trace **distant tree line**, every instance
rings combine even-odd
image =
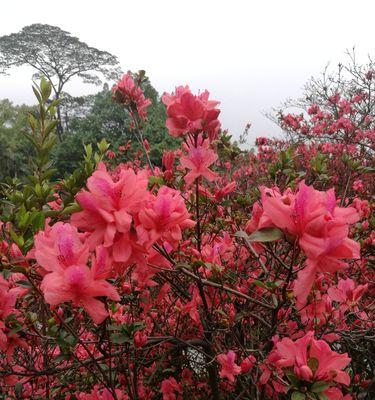
[[[108,80],[113,81],[120,76],[121,70],[116,56],[89,46],[69,33],[57,27],[44,24],[34,24],[24,27],[20,32],[0,37],[0,73],[5,74],[12,67],[31,66],[35,72],[32,78],[39,79],[42,75],[50,82],[54,98],[60,100],[57,109],[59,143],[53,155],[53,159],[58,174],[69,173],[74,170],[81,158],[84,144],[94,144],[104,138],[111,143],[111,151],[131,141],[130,149],[121,155],[123,162],[140,149],[129,128],[129,118],[122,107],[112,102],[112,94],[108,84],[104,83],[103,89],[95,95],[72,97],[65,91],[66,85],[74,77],[82,78],[83,82],[99,85]],[[30,155],[29,145],[23,135],[27,127],[27,116],[33,107],[13,105],[11,101],[5,99],[0,101],[0,137],[2,145],[0,151],[0,180],[6,176],[21,177],[27,172],[27,161]],[[149,111],[149,119],[144,128],[146,138],[152,145],[151,158],[156,165],[160,163],[162,151],[175,145],[175,140],[168,135],[164,125],[165,111],[158,94],[147,79],[143,82],[145,95],[154,102]]]

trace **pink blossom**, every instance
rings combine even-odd
[[[193,290],[192,300],[184,304],[183,305],[179,299],[176,303],[176,307],[184,314],[189,314],[190,319],[197,325],[201,324],[200,316],[198,310],[198,306],[202,304],[202,300],[199,295],[197,290]]]
[[[295,374],[299,379],[312,382],[316,381],[335,382],[341,384],[349,385],[350,379],[348,373],[342,371],[349,363],[351,360],[346,353],[342,354],[332,351],[327,343],[323,340],[318,340],[314,339],[314,334],[310,331],[303,337],[294,341],[289,338],[283,338],[280,342],[276,343],[276,353],[275,355],[279,357],[276,362],[277,366],[283,368],[288,367],[292,367]],[[313,366],[311,359],[316,359],[317,365]]]
[[[220,123],[217,118],[220,112],[216,107],[220,102],[209,100],[209,92],[205,91],[199,95],[193,95],[188,86],[183,87],[181,86],[176,89],[175,93],[169,94],[165,93],[162,97],[162,101],[167,107],[167,117],[166,125],[171,135],[177,137],[182,136],[188,133],[206,132],[211,140],[215,139],[220,128]]]
[[[165,172],[164,173],[164,178],[168,180],[172,178],[173,177],[173,173],[175,156],[175,152],[173,151],[164,151],[163,153],[162,160],[162,164],[164,168]]]
[[[148,152],[150,151],[150,145],[147,139],[144,139],[143,142],[144,149]]]
[[[152,103],[150,99],[146,99],[140,87],[136,85],[129,72],[123,75],[121,79],[112,89],[114,95],[114,99],[121,104],[129,108],[132,113],[136,109],[138,114],[142,120],[147,118],[147,109],[151,103]]]
[[[110,391],[106,388],[104,388],[101,392],[99,388],[100,387],[96,387],[89,393],[82,393],[78,394],[78,400],[114,400],[114,398]],[[127,400],[130,398],[125,394],[119,389],[115,389],[116,396],[117,400]]]
[[[256,362],[256,358],[252,355],[250,355],[244,359],[241,363],[240,368],[241,366],[241,373],[246,373],[253,369],[254,366]]]
[[[362,181],[361,179],[357,179],[353,182],[353,186],[352,186],[354,191],[359,191],[359,192],[363,190],[364,186]]]
[[[203,177],[211,182],[216,178],[216,174],[208,168],[218,159],[217,155],[213,150],[209,148],[209,144],[207,140],[204,140],[200,145],[194,146],[189,146],[187,156],[182,156],[180,159],[181,166],[190,170],[185,176],[184,179],[189,186],[198,178]]]
[[[54,307],[65,302],[72,301],[74,305],[83,307],[96,324],[101,323],[108,315],[103,303],[95,297],[105,296],[112,300],[119,301],[120,298],[115,288],[105,280],[107,267],[100,246],[97,250],[97,259],[93,261],[93,265],[91,269],[87,266],[88,258],[88,245],[83,241],[84,236],[78,233],[76,229],[71,225],[58,222],[51,228],[39,233],[35,236],[35,257],[37,261],[48,273],[44,276],[41,286],[46,302]]]
[[[85,241],[85,235],[78,233],[76,228],[69,224],[65,224],[61,222],[57,222],[52,228],[46,223],[45,230],[38,233],[34,239],[34,247],[35,249],[34,256],[38,263],[48,272],[60,272],[70,265],[86,265],[89,255],[89,249],[87,244]]]
[[[116,154],[112,151],[108,150],[106,154],[109,159],[114,159],[116,156]]]
[[[139,237],[140,243],[145,244],[149,246],[160,238],[163,237],[172,244],[182,239],[182,229],[193,227],[196,223],[191,220],[184,201],[179,192],[166,186],[162,186],[159,190],[156,196],[149,199],[140,211],[138,216],[140,223],[136,228]]]
[[[179,399],[181,394],[182,394],[182,389],[181,385],[177,383],[176,379],[173,377],[169,377],[171,378],[165,379],[163,380],[161,384],[161,391],[163,396],[163,400],[175,400]]]
[[[138,212],[142,203],[148,198],[149,194],[147,187],[148,181],[146,172],[141,171],[137,174],[132,170],[122,168],[116,181],[107,171],[104,164],[100,164],[98,170],[89,178],[87,183],[88,191],[84,190],[77,194],[76,198],[83,210],[73,215],[71,219],[72,224],[81,229],[90,233],[87,241],[91,250],[101,244],[112,250],[114,262],[127,262],[136,248],[136,244],[131,242],[132,235],[130,229],[134,214]]]
[[[6,353],[7,360],[10,361],[15,348],[19,346],[26,350],[28,349],[28,345],[24,340],[20,339],[16,333],[12,333],[11,330],[6,327],[5,322],[6,319],[13,314],[13,315],[17,315],[20,313],[15,309],[16,304],[17,296],[19,292],[19,288],[10,288],[10,283],[0,275],[0,350]]]
[[[143,332],[138,330],[138,331],[135,332],[134,337],[134,341],[135,347],[140,348],[144,347],[147,342],[147,335]]]
[[[240,374],[241,372],[241,367],[235,363],[236,357],[236,353],[231,350],[226,354],[220,354],[217,356],[217,360],[221,366],[221,368],[219,374],[221,378],[227,378],[230,382],[234,382],[235,380],[235,376]]]
[[[340,308],[344,311],[350,308],[354,308],[354,310],[358,310],[358,305],[359,301],[368,287],[368,284],[362,285],[357,285],[353,280],[348,278],[349,279],[339,279],[337,287],[330,287],[328,290],[328,294],[334,302],[335,301],[341,303]]]
[[[306,267],[298,273],[298,278],[294,287],[295,295],[300,302],[305,302],[312,286],[317,272],[328,272],[333,273],[346,265],[341,259],[359,258],[360,245],[348,238],[349,226],[359,220],[358,213],[351,207],[345,208],[336,206],[336,199],[333,189],[323,193],[300,182],[297,194],[288,191],[281,195],[278,191],[262,188],[262,203],[265,216],[277,227],[283,230],[292,237],[298,239],[300,246],[307,256]]]
[[[339,93],[335,93],[335,94],[329,97],[328,101],[331,103],[336,104],[338,103],[340,99],[340,95]]]
[[[235,181],[228,183],[227,185],[221,188],[215,190],[215,198],[219,200],[231,193],[236,189],[236,185],[237,186]]]

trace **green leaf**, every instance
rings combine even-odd
[[[28,116],[28,120],[30,127],[33,131],[36,129],[37,125],[37,121],[36,119],[33,115],[29,113]],[[27,134],[24,135],[27,136]]]
[[[130,337],[125,334],[121,332],[122,333],[115,333],[110,335],[110,340],[114,343],[118,344],[131,343]]]
[[[121,331],[122,328],[121,325],[116,325],[110,324],[112,325],[108,325],[107,328],[108,330],[115,331]]]
[[[68,336],[67,336],[65,340],[68,344],[72,346],[76,344],[77,343],[77,339],[74,336],[70,335]]]
[[[72,214],[76,212],[78,212],[82,210],[81,206],[77,203],[72,203],[65,207],[64,209],[61,213],[64,215],[67,215]]]
[[[14,387],[14,391],[17,397],[20,398],[22,395],[23,387],[23,383],[21,382],[16,382]]]
[[[46,102],[50,96],[52,88],[51,84],[43,77],[42,76],[40,86],[41,92],[44,102]]]
[[[20,228],[25,228],[28,224],[29,219],[30,215],[30,213],[28,212],[24,212],[20,219],[19,218],[19,222],[18,224]]]
[[[264,283],[258,280],[255,280],[251,283],[259,287],[266,289],[268,289],[267,285]]]
[[[25,280],[20,280],[15,283],[19,286],[24,287],[30,289],[32,288],[32,286],[30,282]]]
[[[11,271],[14,272],[16,272],[25,273],[26,271],[25,267],[21,266],[15,266],[13,267],[12,267]]]
[[[145,328],[146,326],[144,322],[136,322],[131,325],[130,326],[130,332],[134,332],[133,333],[139,330],[141,330]]]
[[[251,242],[271,242],[282,238],[284,235],[282,231],[276,228],[265,228],[254,232],[250,235],[247,235],[247,233],[242,231],[236,232],[235,236],[237,237],[241,237]]]
[[[308,365],[313,372],[315,372],[317,369],[319,365],[319,361],[315,358],[310,358],[308,361]]]
[[[14,232],[12,228],[11,229],[10,227],[9,232],[13,241],[21,248],[22,248],[24,244],[24,240],[23,237],[19,236]]]
[[[16,326],[9,331],[8,335],[11,336],[14,334],[19,332],[23,330],[23,329],[22,325],[18,325]]]
[[[87,160],[91,159],[91,158],[93,151],[92,146],[93,145],[89,144],[85,146],[84,147],[85,151]]]
[[[101,154],[103,154],[107,151],[110,146],[110,144],[104,139],[102,139],[98,144],[97,142],[97,146]]]
[[[36,97],[39,103],[42,103],[42,99],[40,94],[36,87],[34,86],[32,86],[32,87],[34,94]]]
[[[288,379],[291,384],[298,387],[300,382],[299,381],[299,380],[294,374],[290,372],[291,373],[286,373],[286,375]]]
[[[323,392],[327,389],[329,388],[329,384],[323,381],[317,381],[311,386],[310,390],[315,393],[319,393]]]
[[[69,360],[70,356],[69,358],[69,355],[65,354],[61,354],[55,358],[55,362],[58,363],[59,363],[65,360]]]
[[[306,398],[305,394],[304,394],[300,392],[296,391],[294,392],[293,392],[291,396],[291,400],[305,400]]]
[[[149,184],[152,185],[156,184],[159,185],[163,185],[164,181],[162,177],[160,176],[149,176],[148,181],[149,179]]]
[[[234,236],[239,238],[248,239],[249,237],[247,233],[241,230],[242,231],[237,231],[234,235]]]
[[[44,228],[45,222],[45,217],[44,213],[40,212],[39,212],[33,217],[32,221],[32,225],[34,232],[36,232]]]

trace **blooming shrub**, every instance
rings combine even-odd
[[[31,140],[45,157],[37,161],[36,172],[24,190],[30,197],[23,197],[17,189],[3,188],[1,235],[0,318],[0,380],[3,399],[140,399],[290,399],[347,400],[372,396],[374,357],[373,272],[370,265],[374,234],[372,184],[369,158],[357,159],[357,144],[335,141],[323,143],[313,141],[291,146],[287,140],[257,139],[257,152],[241,151],[220,128],[218,102],[210,99],[207,91],[195,96],[186,85],[164,96],[169,134],[181,139],[181,148],[164,153],[160,168],[149,161],[149,144],[143,140],[143,153],[127,164],[116,164],[116,150],[101,142],[96,153],[88,147],[82,167],[72,175],[53,183],[48,172],[48,135],[53,135],[53,108],[48,104],[48,84],[43,80],[39,92],[40,119],[31,120]],[[113,89],[114,97],[132,117],[136,138],[142,139],[141,122],[147,118],[148,101],[129,73]],[[287,115],[284,123],[299,130],[303,121]],[[342,103],[343,113],[350,119],[349,105]],[[43,127],[51,125],[47,138]],[[310,115],[319,113],[318,104]]]

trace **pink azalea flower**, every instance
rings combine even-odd
[[[321,326],[327,323],[328,320],[333,321],[339,317],[337,311],[333,310],[332,303],[331,299],[326,295],[321,296],[320,293],[316,293],[314,301],[307,305],[303,305],[299,311],[300,312],[301,320],[304,325],[311,326]]]
[[[19,290],[18,288],[10,288],[9,282],[0,275],[0,350],[6,353],[7,360],[10,362],[15,348],[19,346],[27,350],[28,346],[26,342],[20,338],[16,333],[12,333],[6,326],[4,322],[11,314],[18,315],[19,311],[15,308],[17,297]]]
[[[132,113],[134,107],[137,111],[137,112],[141,119],[147,119],[147,109],[152,103],[150,99],[146,99],[140,87],[136,85],[130,73],[126,73],[128,74],[124,74],[120,81],[112,88],[114,99],[119,103],[129,108]]]
[[[197,290],[194,290],[193,292],[191,301],[188,302],[184,304],[183,305],[179,299],[176,303],[176,307],[184,314],[189,314],[190,319],[197,325],[201,324],[200,314],[199,316],[198,306],[202,304],[202,301],[199,295]]]
[[[328,294],[332,300],[341,303],[340,309],[344,311],[348,310],[349,308],[353,308],[354,310],[358,310],[358,305],[359,301],[367,289],[368,288],[368,284],[356,286],[355,282],[351,279],[339,279],[337,287],[332,287],[328,289]]]
[[[84,190],[77,194],[76,199],[83,209],[83,211],[73,215],[71,219],[72,224],[81,229],[90,233],[87,241],[91,250],[101,244],[113,250],[113,257],[115,262],[126,262],[130,257],[134,248],[131,244],[130,228],[133,220],[133,215],[139,211],[141,204],[149,195],[147,188],[148,181],[146,172],[139,172],[137,175],[133,170],[127,169],[122,169],[119,174],[118,180],[115,181],[113,177],[106,171],[104,164],[100,164],[98,170],[89,178],[87,183],[88,191]]]
[[[162,101],[167,107],[167,117],[166,125],[171,135],[177,137],[182,136],[188,133],[207,132],[211,141],[215,138],[220,128],[220,123],[217,118],[221,111],[215,107],[220,103],[216,101],[209,100],[209,92],[205,91],[197,96],[192,94],[188,86],[183,87],[181,86],[176,89],[175,93],[169,94],[165,93],[162,97]]]
[[[133,281],[134,279],[137,283],[137,290],[141,290],[146,288],[147,287],[152,287],[157,286],[157,283],[154,281],[152,279],[156,272],[156,270],[149,266],[147,264],[144,260],[143,262],[137,263],[136,267],[133,271],[131,276]]]
[[[135,347],[140,348],[144,347],[147,343],[148,338],[146,334],[144,332],[140,331],[136,331],[134,335],[134,343]]]
[[[252,355],[250,355],[244,359],[241,363],[240,368],[241,366],[241,373],[246,373],[252,370],[256,362],[256,358]]]
[[[265,216],[271,221],[273,225],[285,231],[288,236],[298,239],[300,246],[307,256],[306,267],[298,273],[298,277],[294,287],[294,292],[297,298],[301,303],[305,302],[314,282],[317,272],[328,272],[333,273],[347,265],[341,259],[354,258],[359,258],[360,245],[348,238],[349,225],[358,221],[358,214],[353,207],[344,208],[336,206],[336,200],[333,190],[322,192],[316,190],[312,187],[307,186],[301,181],[297,194],[293,193],[289,190],[283,195],[275,190],[262,188],[262,203]]]
[[[341,390],[335,387],[331,387],[326,390],[322,393],[327,397],[328,400],[352,400],[352,396],[349,394],[348,394],[344,396]]]
[[[95,297],[105,296],[112,300],[119,301],[120,298],[115,288],[104,279],[109,272],[101,248],[97,249],[97,259],[93,261],[91,270],[87,265],[88,259],[88,246],[83,240],[84,236],[78,233],[76,229],[71,225],[58,222],[51,228],[39,233],[35,236],[35,257],[37,261],[48,272],[44,277],[41,284],[41,289],[48,304],[55,306],[65,302],[72,301],[74,305],[81,306],[85,309],[95,323],[100,324],[108,315],[104,304]]]
[[[237,185],[235,181],[228,183],[227,185],[219,189],[216,189],[215,192],[215,198],[219,200],[231,193],[235,190]]]
[[[349,375],[342,370],[349,364],[351,360],[346,353],[342,354],[332,351],[327,343],[323,340],[315,340],[313,332],[311,330],[303,337],[294,341],[289,338],[283,338],[280,342],[276,343],[276,354],[278,358],[276,362],[277,366],[282,368],[289,367],[293,367],[294,374],[300,379],[306,381],[313,382],[317,381],[334,382],[341,384],[349,385],[350,381]],[[311,362],[312,358],[316,360],[317,364],[314,368]]]
[[[106,154],[109,159],[113,159],[117,156],[116,155],[113,151],[109,150],[108,150]]]
[[[139,212],[138,216],[140,224],[136,228],[139,237],[140,243],[150,246],[162,236],[171,243],[179,242],[182,237],[182,229],[193,227],[196,223],[191,220],[184,201],[179,192],[166,186],[162,186],[159,190],[156,196],[152,197],[145,203],[143,208]]]
[[[88,246],[85,242],[85,235],[78,233],[76,228],[69,224],[65,224],[61,222],[57,222],[52,228],[46,223],[45,230],[38,233],[34,239],[34,246],[35,250],[33,256],[44,269],[49,272],[63,271],[69,265],[86,265],[89,255],[89,250]]]
[[[114,400],[114,398],[110,391],[106,388],[105,387],[102,391],[97,387],[96,387],[89,393],[79,393],[78,395],[78,399],[81,400]],[[130,398],[125,394],[119,389],[115,389],[116,397],[119,400],[127,400]]]
[[[206,179],[211,182],[215,179],[217,175],[211,170],[208,168],[218,159],[217,155],[213,150],[209,148],[209,143],[205,139],[201,144],[196,146],[197,147],[191,146],[189,147],[187,156],[182,156],[180,159],[181,166],[190,170],[184,179],[188,185],[191,185],[194,181],[200,177],[204,177]]]
[[[182,394],[182,389],[181,385],[177,383],[176,379],[173,377],[169,377],[171,378],[165,379],[163,380],[161,384],[161,391],[163,396],[163,400],[175,400],[179,399],[181,394]]]
[[[164,174],[164,178],[168,180],[172,178],[173,176],[173,172],[175,156],[175,152],[173,151],[164,151],[163,154],[162,159],[162,163],[164,170],[165,168]]]
[[[220,354],[217,356],[217,360],[221,366],[221,368],[219,374],[221,378],[227,378],[230,382],[234,382],[235,380],[235,376],[240,374],[241,372],[241,367],[235,363],[236,358],[236,354],[231,350],[226,354]]]

